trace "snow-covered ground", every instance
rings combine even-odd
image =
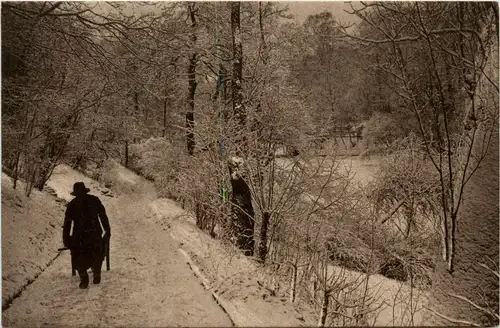
[[[239,309],[237,316],[243,316],[243,322],[256,326],[307,326],[316,325],[317,315],[312,308],[299,302],[293,305],[288,302],[286,286],[283,286],[281,295],[274,297],[269,295],[269,291],[263,286],[269,277],[259,264],[233,251],[231,247],[211,238],[195,226],[194,218],[177,206],[173,201],[166,199],[158,199],[151,203],[152,210],[163,229],[168,230],[174,239],[178,240],[198,265],[207,278],[212,289]],[[410,289],[408,284],[393,280],[376,274],[369,277],[368,287],[373,298],[372,307],[377,309],[372,317],[370,325],[377,326],[399,326],[408,324],[412,313],[415,326],[423,323],[423,307],[427,300],[427,293],[415,288]],[[348,281],[361,281],[362,273],[333,266],[329,266],[329,274],[344,275]],[[413,302],[408,301],[412,292]]]
[[[112,228],[111,251],[111,272],[104,271],[102,285],[92,285],[86,290],[77,289],[78,277],[71,277],[69,252],[63,252],[12,304],[2,315],[4,326],[130,326],[229,326],[233,324],[240,326],[311,326],[316,324],[318,314],[304,302],[289,303],[285,290],[272,297],[268,288],[269,277],[265,269],[251,259],[239,255],[231,246],[211,238],[196,227],[194,219],[174,202],[167,199],[158,199],[152,184],[118,165],[114,165],[110,174],[116,181],[114,195],[97,182],[61,164],[47,185],[56,191],[58,197],[67,200],[73,198],[69,193],[74,182],[83,180],[92,193],[100,197],[106,207]],[[54,251],[59,245],[63,212],[54,197],[36,191],[30,200],[22,199],[18,201],[14,192],[8,190],[9,179],[3,177],[4,190],[2,198],[3,211],[2,226],[3,233],[4,297],[13,294],[6,294],[5,284],[22,275],[17,268],[19,263],[32,261],[43,264],[38,258],[40,251],[34,252],[37,243],[43,244],[46,263],[58,254]],[[392,301],[397,297],[404,298],[408,291],[407,286],[381,276],[373,276],[369,285],[378,290],[378,302],[384,306],[375,324],[380,326],[397,325],[406,310]],[[32,202],[29,213],[39,213],[44,220],[37,221],[39,231],[52,223],[56,226],[46,232],[47,239],[37,239],[37,232],[31,232],[32,218],[25,215],[19,218],[14,214],[20,202],[23,207]],[[203,277],[204,287],[193,272]],[[30,233],[36,242],[24,237]],[[350,275],[354,277],[360,274],[352,271]],[[17,286],[22,286],[25,280],[20,281]],[[45,210],[51,215],[41,215]],[[213,295],[225,309],[218,305]],[[415,323],[421,322],[418,316]]]
[[[269,290],[265,288],[267,277],[266,272],[254,261],[240,254],[230,246],[213,239],[196,227],[193,217],[178,207],[173,201],[166,199],[158,199],[151,203],[152,212],[156,214],[156,219],[163,229],[168,230],[173,238],[180,242],[182,246],[198,266],[207,279],[211,290],[224,302],[226,309],[236,323],[242,326],[295,326],[310,326],[316,324],[316,317],[312,309],[299,303],[291,304],[285,295],[271,296]]]
[[[151,219],[153,214],[148,209],[148,203],[156,197],[153,187],[144,181],[136,185],[136,192],[132,194],[122,194],[117,197],[105,197],[98,192],[101,186],[67,167],[61,166],[48,184],[57,192],[58,196],[70,199],[68,194],[74,181],[84,181],[94,194],[99,195],[108,212],[112,229],[111,248],[111,272],[104,271],[101,285],[92,285],[86,290],[77,289],[78,277],[71,277],[71,271],[69,253],[65,252],[54,261],[12,304],[2,315],[3,326],[10,327],[101,326],[231,326],[232,322],[228,316],[204,288],[193,274],[182,254],[178,252],[178,244]],[[17,247],[26,248],[34,247],[25,239],[16,241]],[[3,251],[3,258],[15,260],[13,253]],[[58,230],[63,217],[61,211],[56,219],[59,223]],[[11,216],[4,216],[2,222],[10,222]],[[34,207],[32,213],[39,213],[42,208]],[[9,238],[9,230],[3,230],[4,237]],[[22,228],[14,231],[24,231],[25,222]]]
[[[283,297],[268,297],[268,291],[258,284],[257,280],[264,281],[264,273],[255,274],[255,264],[244,257],[235,257],[228,253],[227,248],[197,229],[193,222],[180,207],[170,200],[157,198],[153,185],[124,168],[116,166],[113,174],[122,190],[114,191],[117,196],[109,197],[102,194],[106,189],[98,183],[64,165],[60,165],[47,185],[56,191],[58,197],[67,200],[73,199],[69,194],[74,181],[82,181],[91,189],[91,193],[100,197],[106,207],[112,228],[111,249],[111,271],[104,271],[101,285],[92,285],[86,290],[77,289],[78,277],[71,277],[70,257],[68,252],[62,252],[46,270],[23,292],[1,316],[5,327],[106,326],[228,326],[235,324],[242,326],[301,326],[314,324],[315,314],[301,308],[300,304],[292,305]],[[191,255],[192,265],[200,264],[200,271],[209,278],[210,289],[206,290],[190,268],[183,253]],[[61,209],[54,218],[58,223],[52,235],[58,236],[50,248],[50,258],[58,254],[52,250],[60,246],[60,233],[63,214]],[[30,248],[25,239],[17,238],[17,247]],[[15,267],[16,260],[4,251],[4,259],[12,258]],[[224,307],[224,311],[213,298],[213,293]],[[4,231],[4,237],[12,238],[13,234]],[[49,206],[54,205],[54,200],[44,202]],[[202,259],[200,250],[207,251]],[[15,229],[16,233],[22,233],[23,229]],[[2,221],[10,222],[9,215]],[[33,212],[38,212],[40,208],[34,207]]]
[[[17,188],[13,190],[13,183],[11,178],[2,173],[2,309],[6,306],[7,301],[20,292],[23,287],[37,276],[54,258],[57,254],[57,248],[61,247],[62,241],[61,229],[65,207],[54,197],[45,192],[33,190],[29,199],[24,194],[24,183],[18,182]]]

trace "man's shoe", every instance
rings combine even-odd
[[[101,280],[101,276],[99,275],[94,275],[93,280],[93,284],[99,284]]]
[[[80,280],[79,288],[81,289],[85,289],[88,288],[89,284],[89,277],[87,276],[83,276],[85,277],[81,277]]]

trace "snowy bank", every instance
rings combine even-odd
[[[28,199],[24,194],[24,183],[18,181],[17,189],[13,189],[13,180],[2,172],[2,308],[4,309],[14,297],[22,291],[25,286],[33,281],[58,255],[57,249],[62,246],[61,226],[63,222],[65,206],[62,201],[46,192],[34,190]]]
[[[259,264],[244,256],[230,246],[212,238],[196,227],[194,219],[171,200],[167,199],[158,199],[151,203],[151,209],[162,229],[169,230],[171,236],[179,242],[182,248],[189,256],[188,262],[195,262],[194,272],[204,281],[204,285],[212,292],[217,300],[230,316],[236,326],[268,326],[292,327],[316,325],[316,317],[312,309],[299,303],[290,304],[287,297],[272,296],[264,283],[268,277]]]
[[[157,199],[151,203],[151,210],[163,230],[168,230],[173,238],[177,240],[188,255],[188,262],[194,262],[196,266],[193,270],[204,282],[205,286],[214,293],[218,301],[225,309],[237,326],[315,326],[317,321],[317,315],[311,306],[300,300],[293,304],[289,302],[287,295],[282,293],[272,296],[266,284],[269,280],[269,275],[263,267],[253,260],[242,255],[231,246],[214,239],[196,227],[194,218],[169,199]],[[376,308],[375,315],[369,319],[369,324],[373,326],[400,326],[411,320],[409,316],[413,316],[413,322],[418,325],[422,322],[423,307],[427,300],[428,294],[416,288],[412,289],[405,283],[390,279],[380,275],[375,274],[370,277],[368,285],[371,294],[374,300],[372,306]],[[327,272],[346,275],[347,280],[358,281],[362,273],[330,265]],[[410,295],[414,298],[413,302],[409,302]]]

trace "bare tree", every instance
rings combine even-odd
[[[498,10],[484,3],[473,4],[429,3],[377,3],[354,5],[351,12],[358,16],[369,28],[369,32],[363,35],[348,35],[353,39],[365,44],[375,45],[387,54],[387,61],[376,68],[393,75],[393,89],[413,113],[417,121],[427,156],[439,177],[443,258],[451,281],[458,279],[455,267],[460,252],[457,248],[457,226],[467,226],[467,216],[461,216],[465,193],[469,183],[480,168],[484,159],[492,151],[491,144],[495,137],[498,107],[491,97],[496,97],[498,90],[495,74],[485,68],[496,57],[498,49],[495,39],[495,18]],[[461,317],[466,313],[471,314],[471,310],[465,310],[464,305],[454,304],[445,311]],[[496,324],[499,319],[494,317],[486,318],[483,312],[477,319],[484,323]],[[495,301],[493,307],[498,308],[499,302]]]

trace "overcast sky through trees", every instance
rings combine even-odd
[[[343,23],[347,23],[351,22],[353,23],[358,21],[358,18],[345,12],[345,10],[350,10],[350,5],[342,1],[326,1],[322,2],[304,1],[290,1],[288,3],[290,8],[290,12],[294,15],[296,20],[301,23],[306,19],[309,15],[318,13],[324,11],[330,11],[336,19]]]

